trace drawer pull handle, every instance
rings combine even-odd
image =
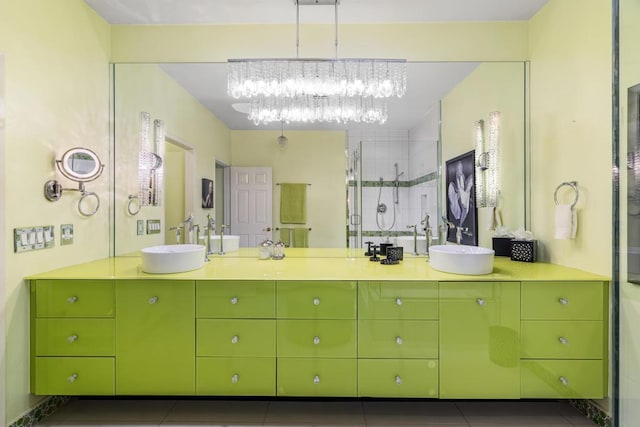
[[[398,297],[397,299],[396,297],[396,305],[398,305],[399,306],[403,304],[403,303],[402,299]]]
[[[78,335],[74,334],[67,338],[67,341],[68,343],[72,343],[78,340]]]
[[[232,344],[237,344],[239,341],[239,337],[240,336],[237,335],[233,336],[231,340]]]
[[[569,384],[569,383],[568,379],[563,376],[561,376],[560,378],[559,376],[559,380],[564,386],[568,386]]]
[[[558,298],[560,299],[558,300],[560,304],[564,305],[568,305],[569,303],[570,302],[566,299],[561,297],[562,298]]]
[[[315,385],[316,383],[316,385],[320,383],[320,378],[317,374],[315,377],[314,375],[313,381]]]
[[[70,383],[74,383],[77,379],[79,374],[75,373],[73,374],[67,378],[67,381]]]
[[[233,304],[234,305],[238,303],[238,298],[236,297],[232,297],[230,301],[232,305]]]
[[[238,374],[234,374],[231,379],[231,382],[235,384],[236,382],[237,384],[239,380],[239,376]]]
[[[78,301],[78,297],[76,296],[72,296],[67,299],[67,303],[72,304],[76,303]]]
[[[402,384],[402,380],[400,376],[398,374],[395,378],[395,382],[397,385],[401,385]]]
[[[568,345],[569,344],[569,340],[563,337],[559,337],[559,342],[564,345]]]
[[[313,299],[313,303],[316,307],[317,306],[320,304],[320,299],[317,297]]]
[[[157,303],[159,299],[157,296],[154,296],[149,299],[149,304],[151,304],[152,305]]]
[[[401,345],[403,344],[403,340],[402,337],[398,336],[395,339],[395,341],[397,345]]]
[[[477,298],[476,300],[477,304],[481,306],[485,306],[486,305],[486,301],[485,300],[481,298]]]
[[[316,345],[320,344],[320,338],[319,336],[315,336],[313,340],[314,345]]]

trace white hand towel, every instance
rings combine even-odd
[[[577,215],[575,209],[570,205],[561,204],[556,206],[555,211],[555,230],[554,237],[557,239],[571,239],[575,238],[577,230]]]

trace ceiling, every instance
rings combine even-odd
[[[477,67],[479,63],[407,63],[407,94],[402,98],[389,98],[389,118],[384,127],[395,129],[410,129],[416,126],[433,106]],[[231,104],[245,101],[235,99],[227,94],[227,63],[181,64],[159,64],[163,70],[211,111],[232,130],[280,129],[280,123],[268,125],[255,126],[248,116],[233,109]],[[344,130],[357,128],[378,127],[380,125],[344,124],[331,123],[301,124],[296,125],[292,123],[285,126],[288,130]]]
[[[111,24],[263,24],[296,23],[295,0],[86,0],[84,1]],[[501,21],[528,20],[548,2],[548,0],[341,0],[339,8],[339,23],[424,22],[479,21]],[[315,7],[303,6],[300,13],[300,23],[334,23],[334,8],[330,6],[319,6]]]

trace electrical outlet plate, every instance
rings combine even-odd
[[[61,231],[60,232],[61,245],[69,245],[73,244],[74,238],[74,228],[73,224],[62,224],[60,227]]]
[[[147,234],[159,234],[161,231],[161,223],[159,219],[150,219],[148,220],[147,221]]]
[[[54,225],[48,225],[46,226],[41,226],[18,228],[14,229],[14,252],[18,253],[50,248],[55,247],[54,232]]]
[[[137,235],[144,235],[144,220],[137,220]]]

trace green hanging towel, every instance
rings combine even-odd
[[[279,186],[281,187],[280,202],[280,224],[302,224],[306,223],[306,194],[307,184],[283,183]]]
[[[308,228],[294,228],[293,233],[293,239],[294,243],[293,247],[298,248],[308,248]]]
[[[280,228],[280,239],[285,245],[285,247],[290,247],[291,245],[291,233],[292,229],[290,228]]]

